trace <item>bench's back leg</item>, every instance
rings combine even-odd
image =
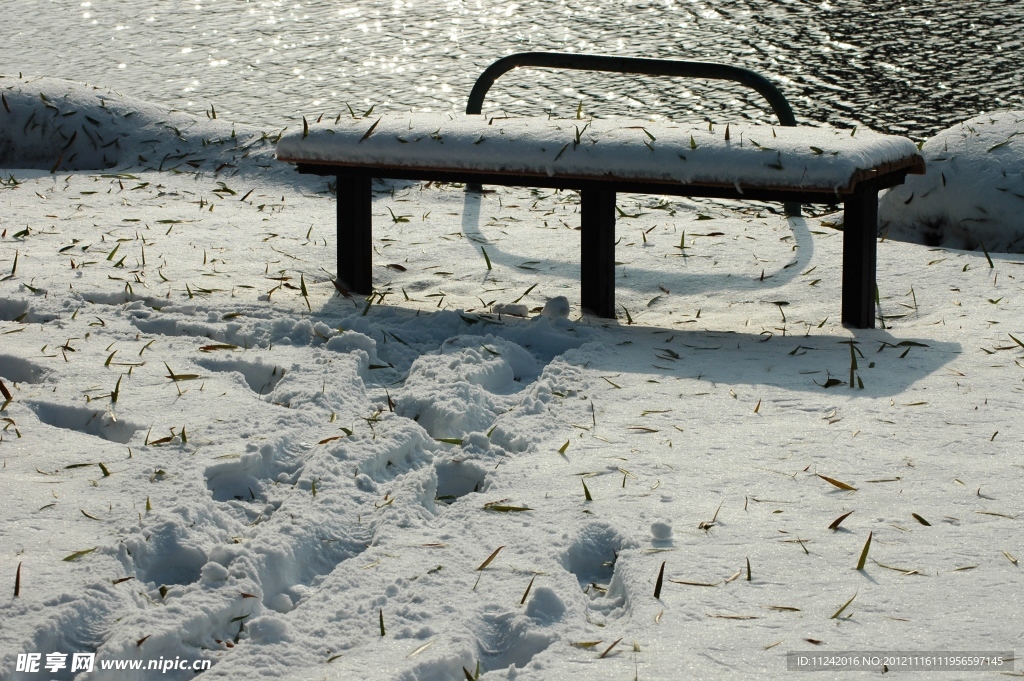
[[[351,291],[358,293],[369,294],[372,290],[372,179],[364,177],[353,177],[337,175],[337,234],[338,280]]]
[[[583,308],[600,317],[615,318],[615,209],[616,193],[611,191],[583,189],[581,193],[581,300]]]
[[[875,328],[875,307],[876,276],[878,186],[875,181],[867,181],[859,184],[851,196],[845,200],[844,210],[843,261],[842,284],[842,324],[857,328]]]

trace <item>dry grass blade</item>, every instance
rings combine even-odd
[[[370,127],[362,137],[360,140],[360,143],[368,138],[372,134],[382,118],[378,118]]]
[[[170,369],[169,365],[165,362],[164,364],[168,371],[168,375],[165,377],[173,381],[178,382],[178,381],[195,380],[201,377],[197,374],[176,374]]]
[[[590,502],[594,501],[591,494],[584,480],[581,479],[585,495],[585,501]]]
[[[66,557],[61,560],[65,561],[70,562],[76,561],[82,557],[95,551],[97,547],[73,553]]]
[[[234,350],[239,349],[239,346],[231,344],[214,344],[202,346],[198,349],[202,352],[211,352],[221,350]]]
[[[856,591],[855,594],[834,613],[829,619],[834,619],[838,618],[841,614],[853,601],[857,595]]]
[[[21,570],[22,564],[20,561],[16,570],[16,576],[14,590],[14,597],[16,598],[20,596],[21,578]]]
[[[338,292],[338,294],[347,298],[351,298],[352,296],[351,292],[342,285],[340,281],[335,279],[332,282]]]
[[[672,583],[680,584],[684,585],[704,587],[717,587],[719,584],[719,582],[712,583],[669,579],[668,581]]]
[[[483,510],[501,513],[506,513],[525,512],[533,510],[531,507],[506,505],[495,502],[492,502],[484,505]]]
[[[610,645],[599,657],[599,659],[605,658],[616,646],[620,641],[621,643],[622,638],[619,638]]]
[[[911,516],[921,524],[925,526],[931,526],[931,523],[930,523],[917,513],[912,513]]]
[[[117,402],[119,398],[121,382],[123,378],[123,373],[118,379],[115,388],[110,395],[111,402],[112,404]]]
[[[663,561],[660,568],[655,587],[654,594],[654,599],[660,599],[661,592],[663,584],[666,563],[667,562]]]
[[[701,529],[706,531],[715,525],[717,518],[718,513],[719,513],[724,502],[720,502],[719,506],[716,510],[711,520],[702,522],[698,525],[698,529]]]
[[[994,265],[986,246],[983,241],[979,241],[982,248],[990,269],[994,269]]]
[[[819,474],[815,474],[820,478],[831,484],[837,488],[849,491],[856,491],[858,489],[844,482]]]
[[[309,301],[309,297],[308,290],[305,284],[304,279],[304,275],[300,274],[300,292],[305,301],[307,305],[307,307],[311,312],[311,305]]]
[[[477,571],[482,571],[495,559],[498,554],[505,546],[503,545],[495,549],[493,553],[475,570]]]
[[[782,539],[782,543],[794,543],[799,544],[804,551],[806,555],[810,555],[806,545],[810,540],[806,540],[796,537],[795,539],[783,540]]]
[[[535,580],[537,575],[534,575],[531,579],[521,599],[520,604],[521,605],[525,604],[525,602],[532,588],[532,586]]]
[[[1012,564],[1017,565],[1018,563],[1018,559],[1010,553],[1006,551],[1002,551],[1003,554]],[[19,568],[20,570],[20,563]]]
[[[920,575],[924,574],[915,569],[886,565],[872,558],[872,562],[882,568],[898,572],[905,576],[914,575]]]
[[[407,657],[408,658],[414,657],[425,651],[435,643],[437,639],[431,641],[420,646],[410,653]]]
[[[869,532],[869,534],[864,546],[857,565],[856,569],[860,571],[864,569],[868,555],[871,542],[873,534],[873,532]]]
[[[844,520],[851,515],[855,511],[850,511],[840,516],[833,521],[827,528],[831,530],[836,531]]]
[[[3,396],[6,401],[10,401],[14,398],[2,380],[0,380],[0,392]]]
[[[383,637],[386,635],[382,607],[379,610],[379,622],[380,636]]]

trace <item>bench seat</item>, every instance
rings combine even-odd
[[[382,178],[576,189],[581,191],[582,248],[581,279],[583,307],[606,318],[614,316],[614,246],[615,194],[621,192],[845,205],[842,322],[858,328],[874,327],[875,259],[878,190],[902,183],[907,173],[922,173],[925,166],[915,144],[906,138],[830,128],[728,125],[709,126],[627,118],[581,120],[451,114],[393,114],[314,125],[281,137],[276,150],[279,161],[297,164],[299,172],[338,176],[338,278],[354,291],[368,294],[372,288],[371,179]]]

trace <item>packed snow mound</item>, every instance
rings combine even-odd
[[[199,119],[187,113],[170,111],[159,106],[105,89],[55,78],[19,78],[0,75],[0,168],[60,170],[98,170],[129,167],[145,169],[190,171],[216,169],[226,162],[235,168],[240,158],[267,156],[275,137],[213,118]],[[224,159],[224,152],[237,151],[232,159]]]
[[[906,183],[887,192],[881,197],[879,207],[879,234],[888,234],[888,238],[933,246],[1018,253],[1024,252],[1024,143],[1024,111],[1009,111],[978,116],[940,133],[924,144],[922,150],[927,166],[926,175],[908,177]]]

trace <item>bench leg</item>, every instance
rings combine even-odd
[[[855,328],[875,328],[876,261],[878,188],[877,183],[869,181],[859,184],[851,196],[845,201],[844,216],[842,291],[842,323]]]
[[[350,290],[357,293],[369,294],[372,290],[372,179],[362,177],[351,177],[339,175],[337,179],[337,254],[338,280]]]
[[[611,191],[583,189],[581,193],[581,302],[583,308],[600,317],[615,318],[615,272],[614,268],[615,238],[615,207],[616,193]]]

